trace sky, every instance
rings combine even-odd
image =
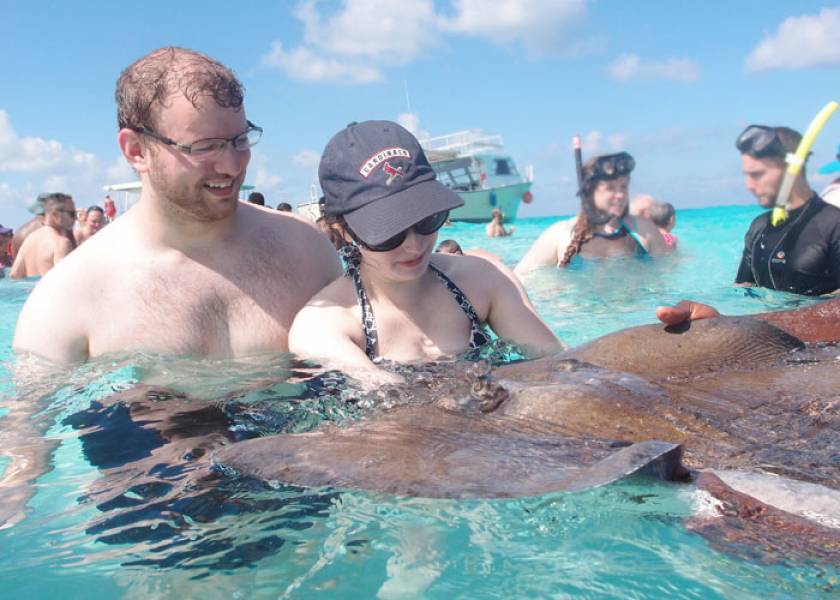
[[[115,81],[125,66],[154,49],[171,44],[201,51],[232,67],[246,87],[246,116],[266,131],[253,153],[246,181],[265,194],[269,204],[305,202],[317,177],[318,157],[329,138],[353,120],[394,119],[422,134],[437,135],[476,128],[500,135],[520,169],[533,165],[535,201],[520,211],[520,217],[576,213],[572,135],[584,138],[584,157],[626,149],[637,159],[630,194],[647,193],[682,208],[755,202],[744,188],[734,138],[750,123],[785,125],[803,131],[828,100],[840,100],[840,5],[823,2],[759,0],[680,2],[652,0],[486,0],[200,1],[87,2],[0,0],[0,224],[16,227],[31,217],[26,208],[41,191],[71,192],[80,207],[102,202],[104,185],[135,180],[116,143]],[[830,181],[814,168],[834,159],[840,141],[840,113],[830,120],[815,144],[808,179],[817,191]]]

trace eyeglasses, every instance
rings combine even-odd
[[[586,179],[590,180],[597,179],[612,179],[627,175],[632,172],[635,167],[635,161],[631,155],[625,152],[598,157],[593,164],[591,172]]]
[[[146,135],[164,144],[173,146],[185,153],[199,159],[209,159],[218,156],[228,144],[232,144],[237,151],[244,152],[259,142],[263,133],[263,129],[246,120],[248,127],[245,131],[230,138],[210,138],[199,140],[188,145],[180,144],[169,138],[142,127],[132,128],[136,132]]]
[[[787,153],[781,141],[775,128],[761,125],[750,125],[737,137],[735,145],[739,152],[758,158],[773,156],[784,157]]]
[[[449,209],[427,217],[416,223],[407,229],[378,244],[367,244],[359,238],[349,229],[348,230],[351,236],[358,244],[371,251],[376,252],[385,252],[393,250],[403,244],[407,236],[409,229],[414,231],[417,235],[429,235],[438,231],[446,221],[449,215]]]
[[[68,209],[55,209],[51,212],[58,213],[64,213],[73,218],[74,219],[76,219],[77,215],[76,216],[76,211]]]

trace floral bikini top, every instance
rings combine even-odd
[[[345,267],[345,276],[350,277],[354,284],[360,309],[365,338],[365,352],[369,359],[374,360],[377,356],[378,332],[373,312],[368,298],[361,281],[360,266],[361,254],[356,246],[348,244],[339,249],[339,255],[343,258]],[[429,264],[430,269],[453,296],[470,321],[471,327],[468,352],[465,358],[470,358],[478,353],[482,347],[491,341],[490,336],[478,317],[472,305],[464,293],[449,277],[433,264]]]

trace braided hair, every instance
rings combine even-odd
[[[581,211],[578,215],[577,220],[573,228],[571,239],[558,266],[567,267],[574,255],[578,253],[583,245],[593,237],[594,228],[589,221],[586,211]]]
[[[571,239],[558,266],[566,267],[574,256],[579,252],[585,243],[592,239],[594,232],[594,227],[589,218],[589,213],[594,210],[593,199],[594,190],[599,180],[595,176],[595,163],[599,157],[596,156],[586,161],[582,167],[583,177],[583,183],[579,194],[581,198],[581,210],[577,216],[577,220],[573,228]],[[589,203],[590,210],[586,209]]]

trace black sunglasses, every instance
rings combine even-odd
[[[739,152],[758,158],[774,156],[779,157],[785,157],[787,153],[775,128],[761,125],[750,125],[737,137],[735,145]]]
[[[375,252],[385,252],[393,250],[403,244],[407,236],[409,229],[414,231],[417,235],[429,235],[438,231],[446,221],[449,215],[449,209],[429,216],[416,223],[407,229],[378,244],[369,244],[360,239],[356,235],[351,229],[347,229],[354,241],[368,250]]]
[[[598,157],[593,164],[592,169],[587,178],[588,180],[601,179],[612,179],[624,176],[630,174],[635,167],[635,161],[631,155],[625,152]]]

